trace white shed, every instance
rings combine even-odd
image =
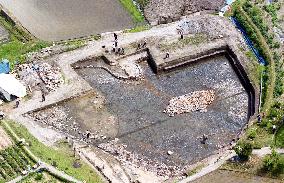
[[[12,75],[8,74],[0,74],[0,94],[2,98],[3,96],[5,100],[10,101],[11,101],[18,97],[21,98],[25,96],[26,96],[26,87],[18,80]]]

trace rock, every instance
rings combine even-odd
[[[208,111],[206,109],[208,105],[209,105],[214,101],[215,97],[215,92],[212,90],[207,91],[203,90],[204,91],[197,91],[190,93],[186,95],[178,96],[180,97],[175,97],[170,100],[169,104],[165,110],[164,112],[168,114],[171,117],[175,115],[175,114],[179,114],[191,112],[195,111],[206,112]]]
[[[171,151],[168,151],[167,154],[169,155],[171,155],[175,152]]]
[[[28,86],[32,88],[36,87],[39,84],[43,83],[43,85],[41,85],[41,89],[46,89],[47,91],[48,92],[56,90],[64,81],[59,68],[51,66],[50,64],[46,63],[41,63],[37,64],[33,63],[28,63],[30,64],[23,64],[19,65],[15,68],[18,74],[19,79],[25,83]]]

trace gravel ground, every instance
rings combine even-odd
[[[83,0],[85,1],[72,0],[0,0],[0,4],[10,11],[21,23],[26,28],[34,35],[39,38],[44,40],[53,41],[78,37],[105,32],[124,29],[132,26],[132,21],[129,15],[120,4],[118,0]]]
[[[132,158],[133,162],[137,164],[142,158],[141,164],[149,164],[148,169],[162,175],[166,169],[167,175],[170,175],[164,165],[170,166],[174,172],[184,166],[198,161],[212,154],[223,146],[228,145],[230,142],[247,122],[247,111],[248,97],[237,77],[224,56],[211,58],[187,68],[156,76],[150,69],[146,63],[141,64],[145,74],[145,79],[139,82],[125,82],[115,79],[110,80],[111,76],[106,72],[102,70],[88,69],[77,70],[77,72],[101,93],[105,96],[104,108],[100,111],[108,111],[100,113],[94,112],[96,118],[100,118],[107,114],[112,114],[116,120],[115,131],[109,131],[109,129],[101,129],[108,139],[115,137],[119,139],[119,144],[122,144],[125,149],[119,156],[127,159],[128,154],[123,152],[133,152],[137,158]],[[183,114],[174,117],[170,117],[163,112],[172,97],[183,95],[194,91],[205,90],[214,89],[216,96],[216,100],[207,108],[207,112],[196,111],[191,113]],[[90,124],[83,124],[86,122],[95,125],[92,129],[96,129],[96,123],[90,121],[87,114],[83,119],[81,114],[78,123],[82,126],[90,126]],[[202,134],[206,134],[209,138],[206,145],[201,145]],[[109,145],[104,145],[107,151],[111,152]],[[88,109],[85,113],[93,116]],[[100,82],[104,78],[109,82]],[[168,151],[174,152],[169,156]]]
[[[149,22],[155,22],[164,23],[169,22],[173,20],[179,19],[182,16],[201,11],[206,10],[211,10],[216,11],[220,9],[225,2],[224,0],[150,0],[149,4],[145,7],[144,12],[145,15]]]
[[[155,75],[145,62],[140,64],[145,77],[140,81],[122,81],[114,78],[105,70],[88,68],[75,70],[97,90],[96,94],[83,97],[76,98],[58,105],[30,115],[34,120],[64,132],[82,140],[86,140],[115,155],[123,162],[130,162],[163,176],[180,175],[186,165],[194,163],[207,157],[222,147],[228,145],[231,141],[247,122],[247,111],[248,97],[226,58],[222,56],[218,56],[203,61],[185,68],[160,75]],[[216,96],[214,102],[207,107],[207,112],[196,111],[171,117],[163,112],[173,97],[179,96],[200,90],[214,90]],[[201,142],[203,133],[208,136],[208,140],[204,146]],[[89,130],[91,136],[89,140],[85,138]],[[107,141],[116,138],[116,143]],[[99,61],[94,60],[94,64]]]

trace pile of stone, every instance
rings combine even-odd
[[[182,16],[188,15],[193,13],[205,10],[214,11],[214,12],[219,10],[224,5],[225,1],[223,0],[149,0],[149,2],[145,8],[144,6],[144,13],[147,20],[152,24],[170,23],[171,22],[177,20]]]
[[[174,165],[170,166],[160,162],[155,161],[135,152],[131,152],[127,150],[127,145],[123,144],[120,143],[118,138],[115,139],[110,141],[106,143],[102,143],[98,145],[99,148],[105,151],[114,155],[124,166],[131,165],[137,168],[143,168],[144,170],[152,172],[159,176],[163,177],[167,179],[174,176],[174,177],[181,176],[185,170],[186,169],[182,169],[178,166],[174,166]],[[164,153],[169,155],[167,151]]]
[[[68,109],[62,106],[53,106],[53,107],[39,111],[23,115],[29,118],[36,122],[40,123],[49,127],[49,128],[53,128],[64,133],[70,137],[87,143],[91,143],[97,141],[101,141],[107,139],[107,136],[100,134],[100,132],[96,131],[96,133],[93,133],[87,130],[88,131],[82,131],[82,127],[81,129],[79,123],[77,123],[76,119],[68,115],[70,112]]]
[[[78,130],[78,126],[74,122],[74,120],[70,119],[64,110],[64,108],[62,107],[57,106],[45,110],[43,111],[35,112],[28,115],[28,117],[31,117],[34,121],[39,122],[53,128],[63,130],[64,132],[68,132],[71,130],[69,129],[74,129],[74,131]]]
[[[19,79],[23,81],[28,87],[32,88],[41,83],[43,83],[48,91],[55,91],[64,81],[59,68],[58,67],[54,67],[47,63],[42,63],[36,64],[31,63],[27,64],[23,64],[19,65],[16,69],[18,74]]]
[[[32,62],[40,60],[43,60],[54,55],[56,55],[64,52],[70,50],[74,49],[73,47],[75,46],[67,44],[66,45],[60,44],[62,45],[55,45],[48,47],[44,48],[37,52],[30,52],[26,54],[27,58],[27,62]]]
[[[189,94],[183,95],[178,97],[174,97],[174,98],[170,100],[169,104],[165,110],[164,112],[168,114],[170,115],[168,116],[173,116],[177,114],[180,114],[192,112],[196,111],[205,112],[208,105],[209,105],[214,101],[215,97],[215,92],[212,90],[207,90],[209,91],[203,90],[201,91],[196,91]]]

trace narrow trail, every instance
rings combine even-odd
[[[227,151],[220,159],[211,163],[207,166],[203,168],[197,173],[191,176],[190,176],[183,180],[178,183],[187,183],[195,180],[218,169],[220,167],[228,160],[233,157],[237,155],[236,154],[235,152],[231,150],[232,151]],[[269,147],[264,147],[260,149],[254,149],[252,153],[252,154],[260,157],[264,157],[264,156],[272,153],[272,149]],[[284,149],[275,149],[277,153],[282,154],[284,154]]]
[[[80,181],[71,176],[70,176],[66,174],[62,171],[60,171],[54,167],[46,163],[40,161],[40,159],[36,156],[25,146],[23,146],[23,148],[31,158],[39,164],[39,166],[38,168],[34,170],[29,172],[26,176],[20,176],[10,181],[9,183],[14,183],[18,182],[29,175],[30,173],[39,171],[40,170],[44,170],[50,173],[55,176],[67,181],[67,182],[82,183],[82,181]],[[3,121],[2,122],[6,128],[11,134],[15,140],[19,142],[20,141],[20,137],[14,132],[7,122]]]

